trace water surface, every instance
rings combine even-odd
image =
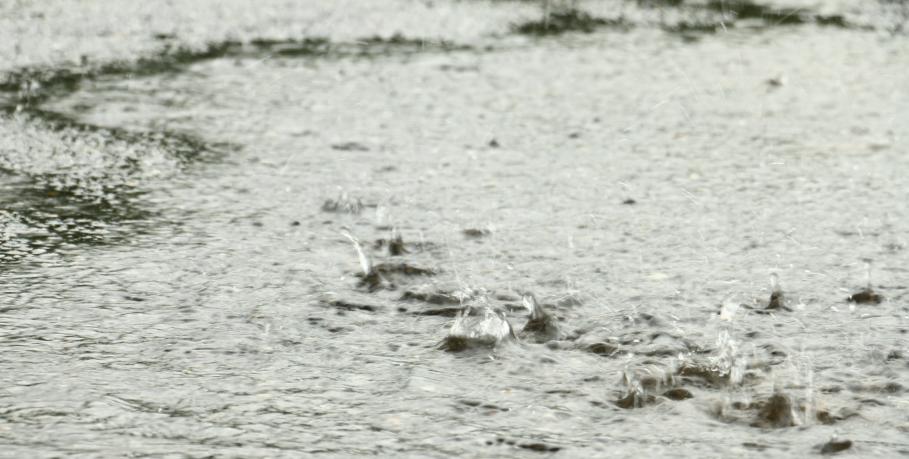
[[[835,434],[852,441],[851,453],[884,457],[908,453],[906,249],[909,93],[905,34],[874,22],[888,3],[855,10],[832,3],[791,25],[774,16],[739,18],[703,7],[653,9],[626,3],[622,16],[608,16],[602,4],[586,5],[596,21],[591,31],[527,36],[512,32],[521,21],[536,21],[532,4],[456,2],[459,9],[500,14],[500,32],[443,40],[406,29],[385,37],[327,38],[313,36],[227,45],[217,53],[189,56],[149,72],[129,72],[129,63],[78,78],[65,88],[48,81],[31,102],[7,90],[10,110],[2,119],[2,259],[0,437],[9,456],[295,457],[301,454],[512,457],[518,455],[704,456],[813,454]],[[531,291],[560,319],[567,339],[549,345],[520,342],[461,354],[436,349],[454,319],[418,295],[484,288],[517,329],[526,321],[520,294]],[[687,361],[716,361],[726,351],[749,370],[741,385],[675,375],[642,408],[626,409],[614,403],[650,375],[677,374]],[[358,287],[358,257],[342,230],[364,241],[372,259],[434,270],[435,276],[397,276],[394,288],[370,292]],[[872,285],[886,299],[879,305],[847,303],[846,298],[864,286],[863,259],[874,259]],[[791,310],[763,314],[771,273],[778,273]],[[777,392],[793,402],[791,421],[771,423],[760,408]],[[411,245],[409,253],[393,257],[371,242],[390,237],[393,228]],[[725,27],[680,31],[677,18]],[[694,397],[677,402],[661,395],[668,388],[684,388]],[[723,302],[742,305],[730,321],[718,316]],[[356,209],[326,209],[325,201],[353,202]],[[822,23],[838,14],[844,25]]]

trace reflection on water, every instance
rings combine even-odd
[[[24,104],[20,83],[4,89],[9,112],[0,119],[0,344],[0,438],[12,456],[99,455],[293,457],[303,453],[510,457],[519,454],[635,456],[643,447],[657,455],[793,455],[842,451],[885,457],[906,453],[907,307],[905,233],[906,92],[902,75],[909,58],[900,37],[867,25],[865,10],[777,8],[744,2],[628,2],[616,29],[596,4],[582,4],[590,27],[573,27],[568,16],[551,15],[545,40],[520,37],[521,15],[502,19],[506,34],[485,36],[466,47],[445,39],[420,40],[407,33],[348,42],[309,37],[211,45],[218,53],[159,55],[160,62],[120,63],[58,81],[49,76]],[[677,19],[727,26],[692,41],[662,30]],[[458,337],[496,337],[462,352],[443,352],[438,344],[455,329]],[[528,11],[521,2],[476,2],[476,11]],[[865,287],[880,295],[880,303],[845,301]],[[873,278],[863,279],[865,258],[874,260]]]

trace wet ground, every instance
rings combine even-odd
[[[589,456],[800,456],[830,454],[888,457],[909,454],[909,294],[907,290],[909,89],[905,1],[760,4],[741,2],[586,2],[552,6],[547,19],[536,1],[326,2],[291,9],[281,2],[179,2],[122,9],[97,2],[9,2],[0,7],[0,55],[0,275],[0,457],[297,457],[302,454],[438,457]],[[464,346],[443,345],[463,306],[507,319],[516,333]],[[531,333],[523,297],[533,292],[557,332]],[[865,260],[870,260],[870,286],[880,302],[848,300],[868,286]],[[353,239],[359,242],[369,265],[364,273]],[[771,304],[771,274],[780,288]]]

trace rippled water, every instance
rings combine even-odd
[[[651,8],[628,3],[618,17],[601,3],[590,4],[592,31],[529,37],[511,32],[478,35],[469,43],[407,33],[384,38],[265,40],[226,44],[207,55],[188,55],[154,68],[121,64],[59,84],[52,73],[41,87],[5,89],[8,113],[0,118],[0,263],[0,384],[0,441],[9,457],[101,456],[224,457],[293,457],[301,454],[511,457],[515,455],[799,456],[816,453],[834,435],[853,442],[847,453],[885,457],[909,453],[907,253],[909,138],[909,49],[900,28],[872,21],[906,5],[886,1],[860,10],[830,2],[819,14],[806,9],[748,18],[702,8]],[[559,321],[562,339],[542,345],[527,339],[459,353],[439,350],[467,289],[483,289],[518,331],[528,319],[520,297],[531,291]],[[389,282],[370,290],[361,284],[358,257],[345,232],[362,241],[373,263],[386,263]],[[456,2],[458,8],[501,13],[505,31],[528,15],[528,4]],[[848,303],[845,299],[865,286],[863,259],[872,259],[872,287],[885,298],[881,305]],[[772,273],[779,275],[788,310],[766,311]],[[386,248],[394,230],[402,236],[407,252],[393,257]]]

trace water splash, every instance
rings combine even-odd
[[[446,337],[438,348],[449,351],[456,352],[479,347],[492,348],[505,341],[517,339],[513,328],[503,311],[496,311],[491,308],[486,298],[482,297],[473,305],[467,305],[455,319]]]

